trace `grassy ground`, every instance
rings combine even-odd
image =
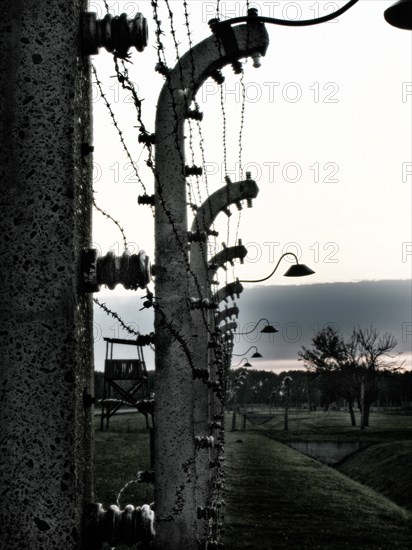
[[[371,413],[369,427],[361,432],[359,425],[353,428],[350,424],[349,414],[342,412],[323,412],[291,411],[289,415],[289,431],[285,432],[283,428],[284,418],[281,410],[255,413],[251,412],[247,414],[247,427],[254,430],[261,429],[269,436],[285,442],[299,440],[325,441],[329,440],[338,441],[363,441],[371,443],[377,442],[412,439],[412,416],[389,414],[378,412]],[[358,425],[360,419],[357,417]]]
[[[412,549],[412,533],[410,516],[406,511],[372,490],[274,440],[258,433],[247,432],[241,433],[227,433],[227,483],[225,529],[225,546],[227,550],[282,549],[312,550],[319,549],[340,549],[353,548],[366,550]]]
[[[284,444],[289,440],[353,440],[361,438],[374,445],[354,455],[359,459],[351,464],[347,462],[346,471],[352,475],[356,470],[361,481],[385,492],[383,488],[373,484],[379,479],[383,480],[389,467],[392,485],[405,492],[412,438],[412,417],[376,415],[371,416],[371,427],[363,432],[350,426],[348,415],[318,413],[290,414],[289,432],[283,432],[283,417],[279,411],[274,417],[249,416],[246,432],[230,432],[231,417],[228,418],[226,454],[227,491],[226,495],[225,546],[226,550],[279,549],[314,550],[320,549],[405,550],[412,548],[411,514],[384,496],[336,471],[300,454]],[[107,506],[115,503],[120,489],[132,481],[120,496],[120,505],[149,503],[153,501],[153,486],[135,483],[137,471],[149,469],[149,435],[141,415],[113,417],[109,431],[95,431],[96,477],[96,500]],[[383,454],[372,452],[361,460],[362,453],[380,448]],[[366,473],[373,474],[375,481],[365,478]],[[390,462],[397,456],[399,461]]]
[[[387,443],[376,444],[355,454],[348,458],[338,467],[339,471],[364,484],[374,489],[412,512],[412,440],[407,441],[398,441]]]
[[[109,430],[100,431],[96,421],[95,438],[95,478],[96,500],[104,505],[105,509],[112,504],[116,504],[121,489],[128,485],[121,494],[119,500],[121,507],[131,503],[136,506],[153,502],[153,485],[144,483],[136,483],[137,471],[150,470],[149,441],[149,432],[145,426],[143,415],[130,414],[132,415],[120,415],[112,417]]]

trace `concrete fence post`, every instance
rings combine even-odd
[[[184,55],[174,69],[165,73],[167,80],[162,89],[157,106],[155,140],[156,151],[155,236],[155,293],[158,306],[155,319],[156,338],[155,417],[155,472],[156,550],[197,550],[200,544],[204,546],[203,534],[198,531],[195,485],[197,453],[205,450],[196,448],[194,426],[194,367],[191,352],[196,344],[192,336],[189,299],[190,293],[190,262],[188,252],[188,236],[186,178],[189,174],[185,162],[184,139],[184,125],[194,95],[206,79],[227,64],[255,53],[265,54],[268,44],[268,37],[264,25],[257,23],[226,28],[229,42],[222,46],[215,36],[210,36]]]
[[[80,13],[87,8],[84,0],[4,0],[1,5],[0,34],[1,159],[0,230],[1,301],[0,316],[0,548],[12,550],[57,549],[78,549],[83,547],[83,512],[85,504],[92,501],[91,414],[84,397],[92,392],[93,357],[92,306],[91,297],[82,291],[81,251],[91,246],[91,144],[88,60],[80,54]]]

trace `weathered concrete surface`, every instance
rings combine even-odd
[[[265,54],[268,44],[268,35],[263,25],[255,24],[249,27],[243,25],[233,28],[233,38],[238,46],[236,53],[225,51],[212,35],[181,57],[180,64],[173,69],[159,96],[156,118],[156,190],[155,213],[156,250],[155,265],[156,283],[155,294],[158,305],[155,321],[156,336],[155,421],[155,463],[156,550],[198,550],[201,534],[196,532],[198,527],[196,515],[195,482],[195,468],[196,454],[193,423],[193,375],[188,352],[193,345],[190,328],[188,255],[187,250],[187,209],[184,139],[184,125],[186,114],[195,93],[210,75],[227,64],[256,52]]]
[[[1,6],[0,30],[1,168],[0,262],[1,270],[0,299],[0,548],[13,550],[58,549],[82,548],[82,520],[83,504],[92,498],[91,445],[91,414],[83,411],[82,396],[85,387],[91,388],[92,360],[92,320],[91,297],[83,294],[80,287],[80,258],[82,249],[89,246],[91,218],[90,160],[81,158],[81,144],[90,142],[88,61],[79,56],[79,14],[87,6],[83,0],[4,0]]]

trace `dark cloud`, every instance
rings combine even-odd
[[[253,363],[257,368],[260,364],[268,369],[271,360],[275,361],[278,369],[282,364],[290,368],[297,364],[297,354],[302,345],[309,346],[314,333],[328,323],[333,323],[345,334],[349,334],[355,326],[367,327],[373,325],[381,331],[393,333],[398,341],[398,350],[404,352],[405,358],[411,353],[412,339],[412,322],[411,317],[412,289],[410,281],[367,281],[355,283],[340,283],[276,286],[263,286],[245,289],[237,303],[240,309],[239,322],[239,332],[246,332],[252,328],[260,318],[265,317],[280,331],[274,335],[266,335],[256,331],[247,336],[236,336],[234,353],[242,353],[255,343],[265,359]],[[142,301],[135,295],[118,297],[107,296],[99,299],[120,315],[125,322],[145,334],[153,331],[153,310],[139,311]],[[118,321],[108,316],[95,305],[95,360],[97,369],[102,370],[105,352],[105,343],[102,337],[130,337],[121,327]],[[145,347],[148,367],[153,367],[153,353]],[[115,350],[118,358],[128,352],[120,347]]]
[[[235,353],[240,353],[255,342],[266,359],[295,359],[302,345],[308,346],[315,332],[331,322],[344,334],[349,334],[355,326],[368,327],[372,325],[382,332],[391,332],[398,341],[398,350],[410,355],[412,344],[412,323],[411,319],[412,291],[411,282],[402,280],[393,281],[366,281],[354,283],[340,283],[276,286],[263,286],[259,288],[245,288],[238,303],[240,311],[239,321],[239,332],[248,332],[260,318],[265,317],[280,331],[275,336],[262,334],[257,331],[247,336],[236,337]]]

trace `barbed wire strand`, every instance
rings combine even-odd
[[[93,196],[93,200],[92,198],[94,208],[100,212],[105,217],[110,220],[117,226],[121,233],[123,241],[124,249],[126,252],[127,248],[127,241],[125,233],[123,228],[118,221],[96,204],[95,198]]]

